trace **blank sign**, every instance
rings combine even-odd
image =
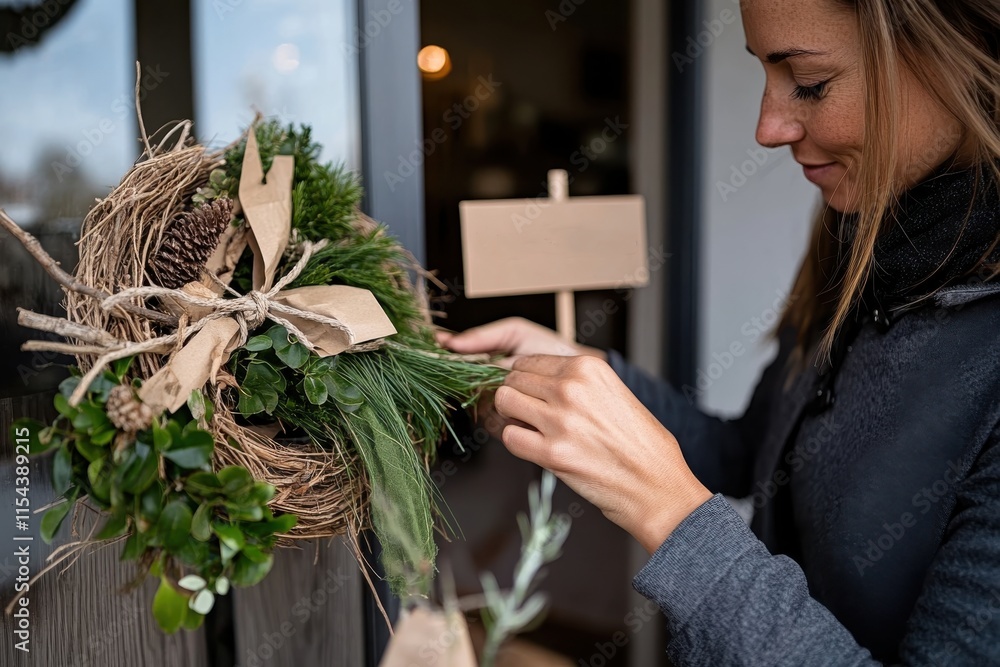
[[[643,286],[648,283],[648,254],[645,220],[645,205],[642,196],[609,196],[605,197],[578,197],[560,201],[540,199],[489,201],[465,201],[460,203],[463,251],[465,262],[466,295],[471,298],[510,295],[605,289]]]

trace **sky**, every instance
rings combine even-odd
[[[360,163],[357,62],[354,44],[355,4],[346,0],[193,0],[192,16],[195,65],[195,131],[198,138],[221,146],[235,138],[257,110],[285,121],[313,125],[315,139],[325,146],[323,158],[357,168]],[[67,165],[84,170],[90,181],[110,188],[116,184],[140,152],[133,110],[134,60],[133,0],[80,0],[63,22],[49,33],[40,46],[20,50],[13,56],[0,54],[0,89],[6,92],[0,111],[0,177],[16,181],[37,172],[42,150],[52,150]],[[42,173],[56,180],[60,170],[51,164]]]

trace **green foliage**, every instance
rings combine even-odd
[[[506,374],[502,369],[460,361],[442,353],[424,319],[421,305],[408,285],[410,257],[382,225],[370,230],[354,225],[362,192],[355,175],[338,166],[320,163],[320,146],[313,141],[309,127],[283,126],[271,120],[254,128],[264,168],[269,169],[275,155],[294,155],[292,228],[299,238],[330,243],[314,255],[291,287],[341,284],[371,290],[398,332],[381,350],[320,359],[281,327],[267,324],[230,358],[230,370],[239,383],[238,412],[251,423],[277,422],[307,434],[319,447],[347,447],[355,453],[372,488],[393,510],[373,506],[372,521],[384,548],[383,563],[396,594],[425,593],[433,567],[435,548],[432,534],[437,502],[427,471],[452,410],[470,405],[488,388],[498,385]],[[241,142],[226,154],[224,168],[212,177],[207,193],[237,195],[246,142]],[[252,255],[247,251],[236,266],[234,287],[243,292],[251,290]],[[295,257],[288,256],[278,274],[286,273]],[[247,565],[240,575],[252,575]]]
[[[230,583],[243,586],[259,582],[269,571],[277,536],[292,529],[297,521],[293,515],[274,516],[267,504],[275,494],[274,486],[254,480],[245,468],[234,466],[211,472],[215,438],[198,423],[211,417],[213,405],[199,392],[175,415],[157,417],[148,429],[133,434],[118,430],[107,416],[106,404],[110,390],[123,382],[128,363],[118,363],[94,383],[79,406],[70,406],[68,398],[80,381],[74,376],[65,381],[54,401],[59,417],[48,429],[37,423],[19,421],[14,427],[31,429],[32,453],[55,449],[52,469],[53,487],[66,498],[48,510],[41,520],[41,538],[50,543],[78,498],[86,496],[109,515],[95,538],[105,540],[125,537],[121,559],[137,561],[162,579],[153,603],[153,614],[164,631],[199,627],[217,595],[228,593]],[[204,584],[196,590],[178,584],[195,580]]]

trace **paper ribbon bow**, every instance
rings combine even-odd
[[[198,330],[161,369],[144,383],[139,392],[140,399],[156,411],[175,411],[185,404],[192,392],[214,378],[233,350],[245,344],[248,332],[268,319],[283,325],[307,347],[321,356],[334,356],[358,344],[394,335],[396,330],[370,290],[341,285],[283,289],[300,274],[311,254],[326,244],[303,244],[303,254],[293,269],[275,284],[276,271],[287,247],[291,226],[294,160],[292,156],[276,156],[265,178],[255,133],[252,128],[248,135],[239,188],[239,198],[248,230],[244,236],[236,236],[230,227],[206,268],[213,275],[229,261],[234,264],[248,243],[254,254],[253,289],[249,294],[233,299],[224,299],[201,283],[192,283],[179,290],[146,287],[123,291],[111,298],[116,300],[138,296],[159,296],[171,299],[197,321],[192,327]],[[105,302],[104,307],[111,308],[115,304]]]

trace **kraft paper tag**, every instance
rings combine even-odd
[[[458,612],[448,614],[424,608],[417,608],[402,617],[388,646],[380,667],[477,667],[477,662],[465,618]]]
[[[294,288],[280,292],[274,301],[302,310],[336,318],[352,330],[354,344],[375,340],[395,334],[396,330],[375,297],[369,290],[343,285]],[[345,332],[297,316],[288,316],[288,320],[301,330],[322,355],[335,355],[344,351],[352,344]]]
[[[290,156],[275,156],[265,179],[255,131],[251,129],[248,135],[239,188],[239,198],[244,215],[251,231],[248,240],[254,251],[254,263],[253,282],[256,290],[267,293],[273,285],[275,274],[287,244],[291,227],[292,201],[292,188],[294,172],[294,158]]]
[[[209,322],[203,329],[193,336],[183,348],[171,357],[170,362],[145,382],[139,391],[140,399],[157,413],[166,410],[174,412],[185,404],[193,390],[201,388],[211,378],[215,377],[222,363],[227,359],[239,331],[239,324],[233,318],[220,318]]]

